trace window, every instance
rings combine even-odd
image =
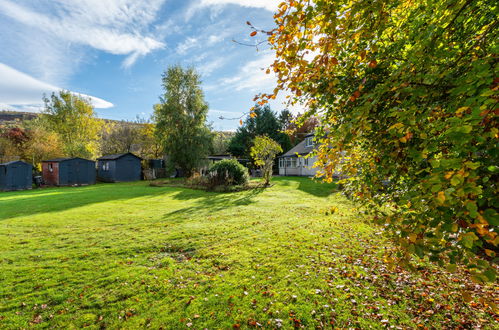
[[[313,141],[313,137],[307,137],[306,140],[306,147],[312,147],[314,143]]]
[[[285,166],[284,158],[280,158],[279,161],[279,166],[280,168],[284,168]]]
[[[292,157],[294,158],[289,157],[291,158],[286,158],[286,160],[285,167],[290,168],[296,168],[297,166],[297,158]]]
[[[105,171],[109,171],[109,162],[104,162],[102,166],[102,170]]]
[[[53,172],[53,165],[54,164],[50,163],[49,162],[48,167],[49,172]]]

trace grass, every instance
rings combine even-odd
[[[379,228],[367,224],[353,205],[336,191],[333,185],[315,183],[305,178],[276,178],[272,188],[230,193],[218,193],[174,187],[152,187],[146,182],[107,184],[75,188],[58,188],[0,194],[0,328],[78,328],[86,326],[93,328],[222,328],[263,326],[273,328],[312,327],[342,327],[377,328],[389,326],[412,327],[495,327],[494,314],[488,304],[495,293],[494,288],[468,284],[463,278],[427,267],[416,273],[409,273],[400,269],[389,271],[382,260],[385,247],[391,246],[380,234]],[[473,300],[462,298],[462,287],[473,294]],[[324,214],[332,208],[338,208],[333,215]]]

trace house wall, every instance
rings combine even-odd
[[[313,176],[317,173],[318,169],[311,166],[316,162],[317,158],[315,155],[314,157],[308,158],[308,162],[309,166],[305,165],[305,160],[307,159],[301,157],[299,158],[294,157],[296,160],[296,166],[291,167],[287,166],[283,166],[283,162],[279,161],[279,175],[286,176]],[[289,162],[286,162],[287,158],[291,158],[292,157],[283,158],[285,164],[289,165]]]

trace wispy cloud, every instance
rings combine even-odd
[[[59,87],[43,82],[4,64],[0,63],[0,87],[0,101],[4,108],[13,108],[27,110],[36,112],[41,109],[43,105],[42,98],[43,94],[49,95],[53,92],[57,92],[61,90]],[[79,94],[84,97],[88,97],[95,108],[108,108],[113,107],[113,104],[102,99],[96,97],[83,94]]]
[[[274,11],[278,8],[279,1],[275,0],[202,0],[198,3],[200,7],[206,6],[219,5],[227,5],[231,4],[245,7],[258,8],[262,8],[270,11]]]
[[[163,42],[154,37],[149,31],[149,26],[156,18],[156,14],[166,0],[152,0],[145,2],[140,2],[133,0],[74,0],[70,1],[62,0],[43,0],[35,2],[24,0],[0,0],[0,16],[5,16],[29,29],[37,31],[52,43],[65,44],[69,46],[76,45],[85,46],[112,54],[128,56],[123,63],[123,67],[129,67],[140,57],[165,46]],[[50,55],[59,50],[55,48]],[[4,29],[9,29],[7,23]]]
[[[268,52],[260,56],[260,58],[250,61],[240,68],[238,72],[233,76],[224,78],[219,82],[223,86],[233,88],[238,91],[244,90],[248,90],[252,92],[257,92],[275,88],[276,80],[274,75],[265,73],[265,69],[268,68],[275,58],[274,53]]]

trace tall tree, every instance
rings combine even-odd
[[[294,100],[308,104],[310,112],[322,114],[320,148],[317,162],[325,179],[330,181],[338,166],[343,174],[351,176],[346,185],[373,213],[373,219],[385,223],[384,227],[400,245],[401,249],[387,259],[408,263],[412,257],[422,258],[426,256],[443,265],[446,261],[452,270],[458,262],[467,263],[475,281],[496,280],[496,269],[478,255],[490,260],[495,259],[499,240],[497,230],[499,223],[497,191],[499,155],[497,138],[499,133],[497,121],[498,63],[497,59],[498,35],[497,2],[481,0],[430,1],[394,0],[352,1],[286,0],[281,3],[274,17],[277,27],[269,33],[269,42],[278,56],[269,71],[277,75],[277,92],[288,89],[294,96]],[[276,98],[274,94],[261,96],[263,102]]]
[[[71,92],[62,90],[58,94],[52,93],[50,98],[44,97],[45,107],[42,118],[46,126],[49,130],[59,134],[64,147],[64,155],[71,157],[81,157],[92,158],[97,154],[101,129],[103,125],[103,120],[96,118],[93,106],[91,105],[90,100],[78,95],[72,94]]]
[[[203,160],[209,153],[212,143],[212,135],[206,121],[208,110],[208,106],[204,99],[203,91],[200,86],[201,82],[199,76],[193,68],[185,69],[177,65],[168,68],[162,77],[162,85],[165,93],[160,98],[160,104],[154,106],[156,125],[156,133],[158,138],[162,143],[164,151],[168,157],[169,166],[180,169],[185,175],[190,176],[201,164]]]
[[[284,132],[283,121],[279,120],[275,112],[267,105],[263,107],[257,106],[252,114],[246,118],[241,127],[238,128],[235,135],[230,141],[228,149],[232,155],[240,157],[250,157],[250,150],[256,136],[261,135],[266,135],[279,144],[283,150],[289,150],[291,147],[291,143],[289,137]]]

